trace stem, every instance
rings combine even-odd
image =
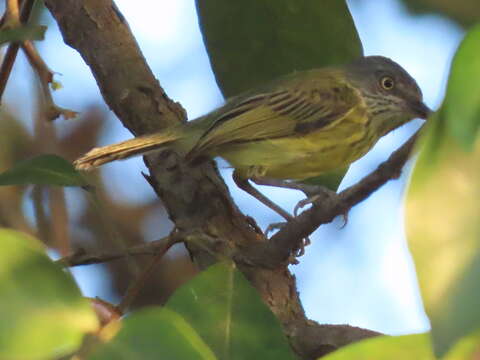
[[[6,13],[4,21],[4,26],[10,27],[14,27],[19,25],[20,23],[20,15],[19,4],[19,0],[6,0]]]
[[[19,43],[13,43],[9,45],[2,64],[0,68],[0,105],[2,100],[5,89],[15,61],[17,56],[20,45]],[[20,23],[26,23],[30,17],[33,7],[35,3],[35,0],[24,0],[24,3],[20,15],[19,14]],[[6,24],[8,20],[8,14],[5,20]]]
[[[176,243],[181,240],[177,236],[171,235],[168,239],[164,244],[162,248],[158,249],[158,253],[152,258],[150,262],[147,266],[140,274],[136,281],[133,282],[126,291],[125,295],[120,303],[117,307],[118,311],[124,313],[128,309],[140,292],[156,266],[160,261],[168,250]]]

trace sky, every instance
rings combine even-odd
[[[302,301],[308,316],[322,323],[346,323],[390,334],[401,334],[425,331],[429,326],[422,307],[412,261],[408,251],[403,222],[402,201],[412,160],[400,180],[390,182],[350,212],[348,224],[343,227],[342,219],[337,219],[331,224],[322,226],[311,238],[312,242],[299,264],[290,268],[297,278]],[[191,120],[223,104],[223,99],[216,85],[201,38],[193,0],[169,0],[149,1],[116,0],[117,5],[126,17],[149,64],[169,96],[183,105]],[[426,103],[434,109],[438,107],[442,99],[451,59],[464,32],[450,20],[434,15],[411,16],[398,0],[349,0],[349,5],[362,41],[366,55],[383,55],[391,58],[403,66],[417,81],[423,91]],[[75,51],[64,45],[55,23],[50,25],[46,38],[48,46],[38,45],[46,61],[58,73],[57,78],[64,88],[54,94],[58,105],[76,110],[101,101],[100,93],[89,70]],[[109,175],[112,193],[119,194],[125,201],[142,203],[155,195],[140,173],[145,169],[141,159],[134,159],[108,165],[101,172]],[[342,188],[351,185],[371,171],[418,128],[420,121],[414,121],[392,133],[380,141],[371,152],[352,166],[342,184]],[[245,213],[254,215],[262,227],[282,219],[236,187],[230,179],[231,172],[224,162],[219,162],[224,176],[238,205]],[[29,70],[24,58],[20,57],[15,67],[13,84],[6,92],[6,102],[18,108],[29,109],[28,100],[17,95],[30,90]],[[74,271],[84,293],[89,296],[98,295],[103,281],[99,276],[91,276],[99,267],[84,267]],[[130,138],[131,134],[111,115],[98,143],[102,145]],[[295,191],[262,187],[262,191],[280,205],[290,210],[303,197]],[[158,238],[158,230],[153,221],[146,224],[145,237],[151,240]],[[70,122],[56,121],[59,134],[68,132],[74,125]],[[22,116],[29,125],[31,116],[26,109]]]

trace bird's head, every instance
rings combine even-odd
[[[371,114],[375,118],[385,122],[388,131],[392,130],[386,123],[391,120],[393,128],[399,126],[399,122],[404,123],[414,118],[418,118],[427,119],[432,111],[424,104],[422,92],[414,79],[399,65],[390,59],[380,56],[369,56],[361,58],[347,66],[346,70],[348,78],[352,81],[353,85],[360,91]]]

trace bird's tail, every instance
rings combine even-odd
[[[124,159],[144,154],[151,151],[157,150],[170,144],[179,139],[181,133],[174,131],[163,133],[157,133],[143,136],[124,141],[119,143],[96,148],[93,149],[73,162],[75,168],[79,170],[90,170],[103,164],[111,162],[115,160]]]

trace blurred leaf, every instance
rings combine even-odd
[[[429,334],[417,334],[419,335],[397,336],[399,337],[382,336],[364,340],[342,348],[327,356],[322,358],[322,360],[394,360],[398,359],[435,360],[431,348]]]
[[[0,30],[0,45],[7,43],[14,42],[18,42],[28,40],[43,40],[45,32],[47,28],[46,26],[30,25],[23,25],[23,26],[12,28],[5,28]]]
[[[183,317],[202,337],[219,359],[257,359],[268,360],[295,359],[285,336],[277,319],[260,298],[257,292],[244,277],[232,264],[220,263],[212,266],[176,291],[167,303],[166,307],[175,311]]]
[[[430,335],[427,333],[404,336],[382,336],[364,340],[342,348],[327,356],[320,359],[324,360],[402,360],[406,359],[425,360],[434,360],[436,359],[431,349]],[[478,337],[470,337],[464,339],[450,352],[442,360],[460,360],[473,359],[472,355],[478,350]]]
[[[441,120],[446,122],[449,132],[462,144],[469,150],[475,141],[480,124],[480,55],[480,23],[468,32],[461,44],[453,60],[447,88],[445,100],[440,114]]]
[[[345,1],[333,0],[312,1],[308,0],[241,0],[196,0],[201,28],[215,76],[224,96],[229,97],[267,82],[280,76],[296,71],[349,62],[363,54],[362,45]]]
[[[421,146],[421,151],[417,161],[415,169],[416,170],[415,177],[420,178],[427,177],[434,173],[435,166],[438,165],[439,159],[439,152],[447,138],[446,135],[446,126],[444,122],[440,120],[438,111],[429,117],[429,121],[425,124],[425,128],[422,132],[420,140],[417,144],[417,148]]]
[[[28,184],[45,185],[68,186],[85,186],[87,183],[83,176],[78,172],[74,168],[70,162],[56,155],[42,155],[19,162],[12,168],[0,174],[0,185],[23,185]]]
[[[17,117],[14,111],[6,106],[3,106],[0,111],[0,142],[2,149],[0,152],[0,169],[11,166],[17,159],[27,157],[33,152],[35,151],[34,146],[34,141],[22,122]]]
[[[432,332],[436,353],[442,355],[460,338],[480,328],[480,309],[478,305],[480,298],[480,221],[480,141],[477,136],[480,119],[480,96],[467,94],[465,90],[480,92],[480,87],[475,83],[480,75],[480,63],[472,51],[477,45],[474,40],[480,41],[480,27],[476,27],[469,33],[459,49],[452,66],[452,73],[443,107],[432,119],[421,142],[421,152],[413,174],[407,197],[407,229],[409,241],[415,261],[426,309],[432,324]]]
[[[454,1],[450,0],[403,0],[410,10],[419,13],[430,13],[435,12],[447,16],[456,21],[461,25],[468,26],[478,21],[480,13],[480,2],[477,0],[458,0]]]
[[[407,230],[409,242],[415,261],[426,309],[432,323],[432,332],[436,349],[439,354],[443,354],[459,338],[480,327],[480,309],[478,305],[480,297],[480,284],[477,279],[480,275],[480,218],[480,204],[478,200],[480,196],[480,142],[477,141],[474,151],[470,153],[464,152],[454,140],[445,136],[442,140],[441,148],[437,150],[435,172],[421,154],[413,175],[407,198]]]
[[[178,314],[168,309],[156,307],[142,310],[129,316],[123,321],[122,328],[114,339],[110,342],[102,345],[94,351],[88,360],[130,360],[134,359],[151,360],[163,359],[174,360],[192,360],[199,359],[212,360],[216,357],[188,322]]]
[[[480,253],[477,247],[475,256],[449,286],[445,298],[439,305],[432,317],[432,332],[436,353],[442,355],[462,337],[478,331],[480,328],[480,311],[479,307],[480,293],[480,287],[479,283],[480,275]],[[477,336],[477,344],[480,344],[480,337]]]
[[[96,330],[98,325],[95,315],[88,301],[83,299],[72,278],[46,256],[42,245],[35,239],[23,233],[0,228],[0,358],[25,360],[32,359],[44,359],[48,357],[61,355],[74,350],[80,345],[83,335],[87,332]]]

